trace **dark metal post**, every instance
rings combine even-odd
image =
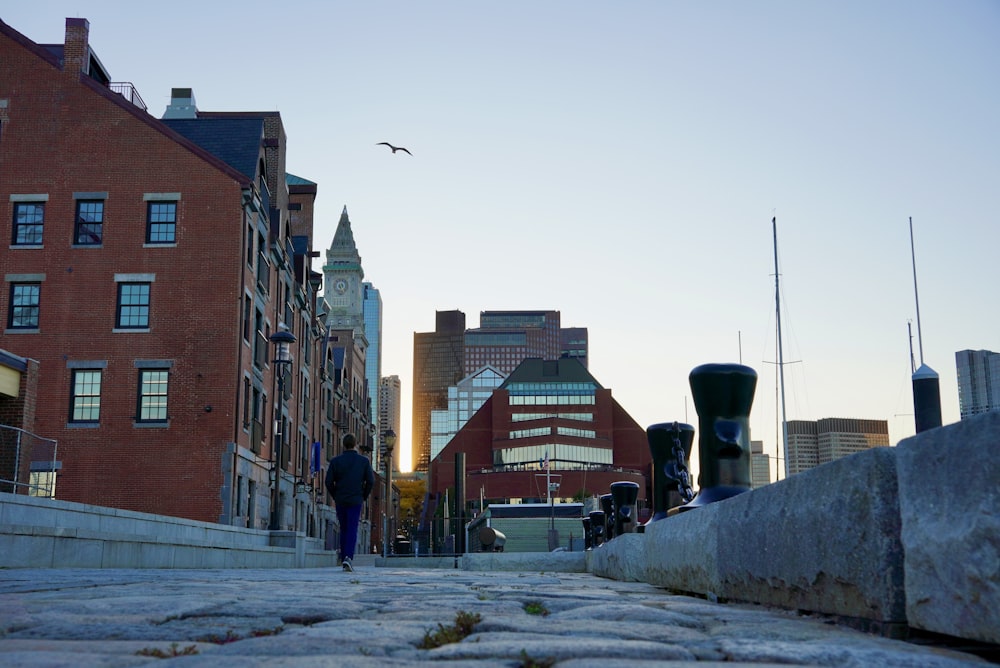
[[[694,427],[685,423],[672,422],[654,424],[646,429],[647,438],[653,462],[653,513],[649,523],[666,518],[669,510],[691,500],[690,496],[684,499],[680,490],[684,476],[687,475],[687,483],[690,488],[689,462],[692,449],[695,431]],[[675,444],[680,446],[680,453],[675,452]],[[678,463],[678,453],[683,461]]]
[[[600,546],[605,542],[606,528],[607,523],[604,511],[591,511],[589,515],[592,537],[592,546],[595,548]]]
[[[610,486],[614,509],[614,537],[627,533],[632,533],[636,532],[637,504],[639,486],[636,482],[621,481],[610,484]]]
[[[699,453],[700,469],[698,494],[691,502],[679,507],[683,512],[751,490],[749,415],[756,387],[757,373],[751,368],[738,364],[704,364],[691,371],[689,380],[698,417]]]
[[[912,376],[912,385],[916,434],[942,425],[939,377],[937,373],[927,365],[921,365]]]
[[[269,340],[275,344],[275,355],[271,362],[276,366],[274,372],[277,376],[277,397],[275,401],[275,437],[273,472],[274,476],[269,530],[275,531],[280,529],[280,489],[282,462],[282,451],[284,436],[282,409],[284,402],[284,376],[286,372],[286,366],[290,366],[292,360],[289,346],[297,340],[290,332],[283,330],[272,335]]]
[[[465,499],[466,487],[465,452],[458,452],[455,457],[455,502],[457,523],[458,525],[455,534],[455,553],[464,555],[466,542],[465,517]]]
[[[612,494],[608,493],[600,496],[600,500],[605,522],[603,535],[605,543],[614,537],[614,504]]]

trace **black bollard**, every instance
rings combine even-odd
[[[613,496],[609,493],[600,496],[601,507],[605,517],[604,538],[605,542],[609,541],[614,538],[614,511]]]
[[[636,532],[637,518],[637,503],[639,488],[638,483],[627,481],[621,481],[610,484],[610,486],[614,509],[614,536]]]
[[[593,538],[590,515],[583,517],[582,520],[584,535],[584,544],[585,550],[590,550],[593,546]]]
[[[653,514],[647,524],[666,518],[669,510],[692,500],[693,496],[689,471],[689,463],[695,432],[694,426],[683,423],[673,422],[654,424],[647,428],[646,432],[653,463]]]
[[[698,494],[692,501],[679,507],[679,511],[686,511],[751,490],[750,471],[750,454],[749,415],[756,387],[757,373],[749,367],[738,364],[704,364],[691,371],[689,380],[698,417],[699,455],[700,469]]]
[[[595,548],[601,546],[605,541],[606,518],[604,511],[590,511],[589,516],[591,525],[592,541],[592,546]]]

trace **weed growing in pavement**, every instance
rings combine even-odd
[[[527,614],[545,616],[549,615],[550,612],[542,601],[529,601],[524,604],[523,609]]]
[[[481,616],[477,613],[470,613],[463,611],[458,611],[456,615],[455,624],[447,627],[439,623],[437,631],[427,631],[418,648],[422,649],[431,649],[448,644],[459,642],[471,634],[474,626],[482,620]]]
[[[148,656],[158,658],[168,658],[182,656],[195,655],[199,653],[197,648],[194,644],[178,650],[179,643],[172,643],[168,652],[157,648],[145,648],[137,651],[135,655],[144,656]]]

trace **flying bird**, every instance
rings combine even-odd
[[[391,150],[394,155],[397,151],[402,151],[412,156],[412,154],[409,150],[404,147],[400,147],[394,146],[386,142],[380,142],[375,145],[383,145],[388,146]]]

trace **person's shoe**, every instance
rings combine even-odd
[[[344,571],[349,572],[353,572],[354,570],[350,558],[344,558],[342,565]]]

